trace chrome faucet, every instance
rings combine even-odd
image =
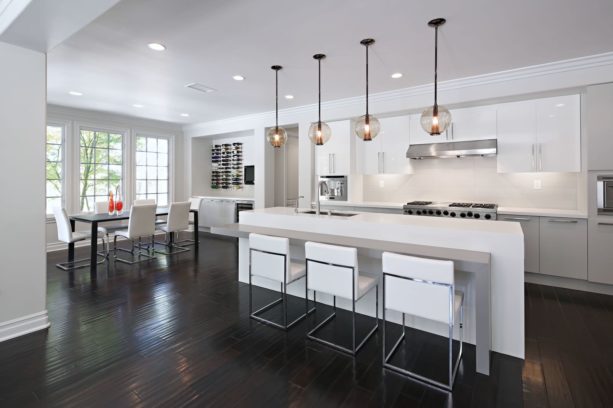
[[[305,197],[301,195],[296,198],[291,198],[287,200],[290,201],[294,201],[295,203],[295,205],[294,212],[297,213],[299,212],[299,200],[304,198]]]
[[[327,184],[325,180],[320,180],[318,183],[317,191],[316,208],[316,214],[320,216],[320,198],[322,194],[329,194],[329,189]]]

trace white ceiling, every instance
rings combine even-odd
[[[613,51],[613,2],[609,0],[516,0],[512,1],[470,0],[413,1],[401,0],[321,0],[299,1],[277,0],[124,0],[48,54],[48,100],[52,104],[107,111],[179,123],[201,122],[274,109],[274,73],[269,66],[280,63],[280,95],[294,94],[295,100],[280,99],[280,108],[316,103],[316,64],[311,55],[321,52],[329,56],[323,63],[323,100],[330,100],[364,94],[364,48],[358,42],[371,36],[377,42],[371,49],[371,92],[384,91],[432,82],[433,50],[433,30],[425,24],[433,17],[445,17],[449,21],[440,31],[439,80],[453,79],[606,52]],[[200,82],[219,91],[206,95],[184,87],[190,82]],[[161,42],[168,47],[163,53],[147,49],[149,42]],[[235,74],[243,74],[247,80],[238,83],[231,78]],[[405,73],[402,79],[391,79],[390,74],[397,71]],[[83,92],[81,97],[67,95],[72,90]],[[179,113],[190,113],[190,118],[182,118]],[[132,104],[143,104],[143,108],[134,108]]]

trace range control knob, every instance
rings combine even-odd
[[[416,213],[416,215],[421,215],[421,211],[419,210],[417,210]]]
[[[473,215],[473,214],[470,210],[467,214],[468,217],[472,217]]]
[[[441,211],[439,210],[438,210],[435,212],[437,213],[435,214],[440,216],[441,215]]]
[[[407,210],[407,214],[412,215],[413,214],[413,210]]]
[[[474,216],[475,219],[479,219],[480,218],[480,214],[479,213],[475,213]]]
[[[434,211],[432,210],[428,210],[428,214],[431,215],[435,214],[434,213]]]
[[[455,212],[451,212],[450,215],[451,217],[455,217],[456,215],[456,213]]]
[[[443,215],[447,216],[448,214],[449,216],[449,212],[446,210],[444,210],[443,213]]]
[[[491,220],[491,215],[490,214],[486,214],[484,217],[489,220],[490,218]]]
[[[461,213],[460,215],[463,219],[464,217],[465,219],[466,215],[465,213]]]

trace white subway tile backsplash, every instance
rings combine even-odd
[[[491,202],[508,207],[520,207],[574,209],[578,209],[578,192],[580,180],[580,173],[516,173],[502,174],[496,172],[496,157],[471,157],[456,159],[438,159],[413,161],[414,173],[405,175],[380,175],[363,177],[363,201],[378,201],[401,202],[415,200],[456,201]],[[534,180],[541,180],[541,189],[534,189]],[[384,180],[384,187],[380,187],[379,180]]]

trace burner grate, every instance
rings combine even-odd
[[[468,208],[472,206],[474,204],[470,203],[453,203],[449,204],[449,207],[455,207]]]
[[[432,204],[432,201],[411,201],[413,202],[408,202],[407,205],[418,205],[423,206]]]
[[[472,208],[492,209],[496,209],[496,205],[495,204],[483,203],[472,204]]]

